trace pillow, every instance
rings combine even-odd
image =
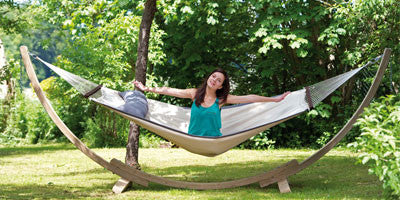
[[[118,94],[124,99],[125,103],[117,108],[124,112],[137,117],[143,118],[147,115],[148,109],[148,104],[147,100],[145,96],[142,92],[138,91],[127,91],[123,92],[119,92]]]

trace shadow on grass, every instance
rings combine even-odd
[[[143,170],[144,172],[160,176],[167,178],[172,178],[177,180],[186,181],[206,182],[217,181],[228,181],[236,179],[248,177],[267,172],[283,164],[290,161],[291,159],[286,160],[264,161],[251,161],[231,163],[223,163],[211,166],[207,165],[207,162],[203,165],[196,165],[176,166],[164,168],[158,168],[155,166],[143,166]]]
[[[77,177],[82,176],[92,175],[92,174],[97,176],[94,178],[99,179],[106,180],[108,179],[99,178],[99,175],[104,174],[110,173],[107,169],[103,168],[100,167],[88,170],[76,172],[60,173],[54,173],[50,176],[57,176],[65,178],[77,176]]]
[[[68,143],[64,144],[55,144],[41,145],[21,146],[1,147],[0,148],[0,157],[12,156],[21,155],[31,155],[40,154],[46,151],[49,152],[60,150],[74,150],[77,148],[76,147]]]
[[[0,199],[76,199],[94,197],[99,195],[98,192],[99,190],[106,191],[106,188],[99,188],[99,186],[94,186],[88,187],[90,186],[78,187],[67,187],[63,185],[50,185],[26,184],[22,186],[20,185],[0,185]],[[111,194],[113,192],[109,191],[101,194],[106,195],[107,193]],[[97,193],[96,195],[92,195],[92,193]]]
[[[296,199],[310,199],[325,198],[342,199],[346,198],[365,199],[374,199],[381,198],[382,191],[379,183],[376,177],[368,175],[366,166],[359,165],[355,165],[356,158],[345,156],[332,156],[328,155],[296,175],[289,177],[289,182],[292,189],[292,194],[285,194],[285,197]],[[202,165],[197,165],[175,166],[160,168],[156,166],[142,166],[144,172],[170,179],[183,181],[202,182],[216,182],[227,181],[256,175],[268,171],[289,161],[294,157],[300,162],[308,156],[295,156],[289,155],[278,160],[272,156],[271,160],[259,161],[253,161],[230,163],[222,163],[211,166],[207,162]],[[102,185],[89,185],[83,182],[78,186],[26,184],[22,185],[16,185],[0,183],[0,199],[29,199],[33,198],[44,199],[59,199],[96,198],[103,195],[111,195],[111,188],[118,178],[101,174],[111,173],[103,168],[99,167],[94,169],[79,172],[55,173],[52,175],[67,179],[75,177],[92,177],[101,181]],[[256,183],[250,185],[232,189],[202,191],[202,193],[209,194],[211,199],[213,194],[218,195],[228,194],[232,195],[244,193],[254,193],[252,197],[262,198],[266,193],[272,195],[280,195],[276,183],[266,188],[262,188]],[[41,145],[43,146],[21,147],[14,147],[0,148],[0,156],[8,156],[22,154],[39,154],[45,151],[51,151],[75,149],[72,145]],[[166,186],[152,183],[147,187],[135,185],[127,192],[143,192],[147,194],[167,191],[176,189]],[[179,189],[180,192],[185,193],[190,197],[191,190]],[[171,162],[179,162],[171,158]]]
[[[326,156],[301,172],[288,178],[291,187],[293,192],[285,195],[295,198],[306,198],[310,199],[326,198],[341,199],[345,198],[366,199],[373,199],[382,198],[382,191],[378,179],[374,176],[369,175],[365,166],[355,164],[357,158],[342,156]],[[265,162],[242,162],[227,165],[221,164],[209,167],[205,165],[193,165],[182,167],[171,167],[162,169],[147,167],[143,168],[145,172],[175,180],[199,182],[214,182],[227,181],[256,175],[270,170],[284,163],[281,161],[267,161]],[[280,194],[276,183],[264,188],[260,188],[258,182],[250,185],[241,187],[234,189],[224,189],[227,191],[235,191],[239,190],[259,192],[263,193],[268,192]],[[170,190],[173,188],[166,186],[152,183],[147,187],[135,185],[129,190],[160,191]]]
[[[45,184],[32,184],[34,183],[19,185],[21,184],[8,184],[0,183],[0,199],[66,199],[97,198],[109,195],[113,195],[111,189],[113,186],[115,180],[113,180],[106,174],[111,173],[103,168],[97,168],[93,169],[79,172],[59,173],[55,173],[48,175],[56,180],[58,176],[64,179],[76,179],[76,177],[84,177],[81,184],[77,186],[76,184],[67,185],[63,184],[58,184],[57,181],[52,181]],[[95,184],[89,184],[84,181],[88,177],[94,177],[91,179],[96,179]],[[99,184],[105,182],[105,184]]]

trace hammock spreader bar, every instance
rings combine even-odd
[[[314,106],[312,102],[310,90],[309,86],[307,86],[305,87],[306,93],[306,100],[308,104],[309,108],[310,111],[313,107],[314,109]]]
[[[102,88],[103,86],[104,85],[100,84],[97,86],[96,87],[85,94],[83,95],[86,99],[87,98],[94,94]]]

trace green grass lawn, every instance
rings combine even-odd
[[[0,199],[104,199],[379,199],[383,198],[381,184],[374,175],[369,175],[365,166],[355,164],[358,155],[347,150],[334,150],[310,167],[288,179],[293,193],[280,194],[276,183],[263,189],[256,184],[232,189],[202,191],[172,188],[152,183],[147,187],[135,185],[125,193],[117,195],[112,193],[111,188],[119,177],[99,166],[70,145],[58,145],[44,145],[13,147],[0,147]],[[303,160],[312,154],[314,150],[270,150],[266,151],[246,150],[232,150],[217,157],[209,158],[193,154],[181,149],[141,149],[139,152],[140,162],[144,171],[156,175],[178,180],[206,182],[215,181],[225,181],[257,174],[273,168],[292,159]],[[107,160],[114,158],[124,161],[125,148],[114,148],[110,149],[93,149]]]

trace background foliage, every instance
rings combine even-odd
[[[400,95],[391,95],[379,98],[379,100],[371,104],[365,111],[362,118],[357,121],[362,131],[361,135],[356,138],[356,142],[350,144],[351,147],[356,150],[363,153],[359,155],[359,162],[368,166],[369,168],[369,172],[376,175],[383,183],[383,187],[388,197],[398,198],[400,195],[400,147]]]
[[[275,1],[266,0],[254,1],[218,1],[158,0],[157,5],[158,9],[152,28],[147,85],[186,88],[198,86],[205,75],[216,67],[223,67],[229,72],[232,83],[232,93],[238,95],[250,93],[271,96],[290,90],[296,90],[359,66],[381,54],[386,46],[392,49],[392,80],[387,75],[377,96],[393,93],[389,82],[394,82],[395,91],[399,85],[399,28],[400,5],[396,0],[380,1],[299,1],[295,0]],[[40,0],[23,5],[14,3],[0,4],[0,11],[10,13],[1,17],[0,36],[5,44],[8,60],[19,60],[18,47],[23,44],[40,57],[78,75],[117,90],[133,89],[130,82],[134,76],[134,65],[136,61],[138,33],[144,2],[121,0],[116,1]],[[240,148],[312,147],[317,148],[329,141],[352,114],[364,95],[360,85],[369,84],[370,78],[353,80],[330,96],[316,108],[310,112],[264,132],[243,143]],[[53,74],[38,63],[35,63],[42,84],[57,111],[72,130],[89,144],[95,146],[120,146],[125,144],[128,131],[128,122],[112,113],[85,100],[65,82],[56,78],[48,78]],[[5,123],[1,125],[2,138],[16,138],[28,138],[30,142],[62,140],[62,136],[39,106],[32,106],[31,110],[26,111],[21,107],[28,104],[36,105],[20,95],[28,82],[20,65],[15,63],[7,66],[13,75],[7,77],[18,80],[20,90],[10,108],[16,108],[9,113],[5,106],[0,116]],[[190,101],[160,95],[146,94],[151,98],[183,106],[190,106]],[[345,145],[361,133],[356,127],[343,141]],[[142,135],[150,141],[160,141],[159,137],[147,132]],[[18,119],[29,127],[7,119]]]

